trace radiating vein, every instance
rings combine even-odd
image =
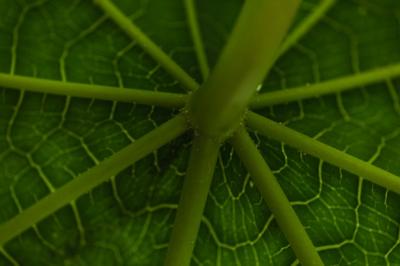
[[[134,102],[140,104],[145,104],[166,107],[181,107],[185,105],[187,96],[182,94],[149,91],[137,89],[117,88],[117,87],[75,83],[27,77],[5,74],[0,74],[0,86],[8,88],[21,89],[29,91],[61,95],[107,100],[126,102]]]
[[[55,212],[59,209],[112,177],[120,172],[124,169],[185,132],[187,128],[187,123],[186,119],[183,115],[179,115],[162,125],[126,147],[122,149],[99,164],[74,179],[54,192],[46,196],[8,221],[0,225],[0,247],[4,246],[4,244],[38,222]]]
[[[231,139],[236,152],[246,167],[269,208],[273,214],[279,226],[286,237],[297,257],[303,265],[323,265],[322,261],[312,242],[286,196],[265,160],[244,128],[242,126]]]
[[[185,6],[189,25],[192,37],[193,42],[195,47],[197,58],[202,76],[204,81],[208,77],[209,73],[209,67],[207,58],[204,47],[200,29],[198,22],[198,19],[195,4],[193,0],[185,0]]]
[[[217,160],[220,143],[215,142],[215,140],[198,134],[194,139],[189,162],[187,173],[183,187],[182,192],[168,249],[165,266],[185,266],[190,265],[191,259],[207,198],[211,183]]]
[[[400,194],[400,177],[397,176],[385,170],[368,163],[319,141],[296,131],[257,114],[253,112],[249,112],[247,118],[247,122],[250,127],[259,133],[270,138],[283,142],[306,153],[317,157],[331,164],[341,168],[361,177],[371,182],[381,186],[389,190]]]
[[[254,97],[250,105],[251,108],[255,109],[288,102],[301,100],[339,92],[347,90],[356,89],[360,87],[380,82],[400,76],[400,64],[394,64],[396,65],[387,66],[357,74],[326,81],[319,83],[288,89],[286,89],[260,94]]]
[[[193,90],[197,89],[198,85],[196,81],[190,76],[173,60],[144,33],[131,20],[109,0],[92,0],[101,7],[104,11],[121,29],[133,39],[158,63],[169,73],[179,81],[185,88],[189,90]]]
[[[278,55],[278,57],[282,55],[300,40],[314,25],[320,21],[320,20],[330,9],[338,0],[322,0],[317,7],[315,7],[310,15],[305,18],[292,32],[290,32],[280,48]]]

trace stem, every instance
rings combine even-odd
[[[127,102],[135,102],[139,104],[144,104],[175,108],[184,106],[187,100],[187,96],[182,94],[148,91],[136,89],[116,88],[117,87],[96,85],[65,82],[29,77],[18,76],[5,74],[0,74],[0,86],[8,88],[21,89],[36,92],[78,97]]]
[[[250,0],[245,2],[244,6],[230,38],[209,78],[200,90],[194,93],[188,106],[195,126],[201,133],[212,137],[221,138],[227,137],[232,130],[239,124],[245,108],[257,88],[274,62],[280,44],[290,25],[292,19],[299,4],[300,0],[284,0],[280,1],[264,0]]]
[[[232,140],[235,150],[251,175],[257,187],[291,246],[302,265],[323,265],[322,261],[310,238],[307,234],[304,227],[295,212],[286,196],[272,172],[245,129],[241,127],[236,132]]]
[[[182,192],[168,249],[165,266],[185,266],[190,265],[192,255],[206,202],[216,163],[220,144],[215,142],[211,139],[200,135],[195,137],[192,149],[186,177]]]
[[[290,89],[286,89],[262,94],[255,96],[249,106],[254,109],[261,108],[277,104],[300,100],[343,91],[352,89],[386,80],[400,75],[400,64],[395,64],[397,65],[388,66],[345,77],[335,79],[315,84],[298,87]]]
[[[176,63],[163,51],[147,36],[122,12],[109,0],[92,0],[101,7],[106,14],[127,34],[133,39],[157,62],[168,72],[180,82],[186,89],[190,90],[194,90],[198,88],[197,82],[192,78]]]
[[[318,5],[312,12],[312,13],[303,20],[300,23],[285,39],[279,50],[278,57],[282,55],[294,45],[307,33],[308,33],[311,28],[324,16],[337,1],[338,0],[322,0]]]
[[[208,77],[209,73],[209,71],[208,62],[203,43],[198,22],[195,4],[193,0],[185,0],[184,2],[185,4],[188,21],[191,32],[192,38],[195,48],[198,61],[200,68],[201,73],[204,80]]]
[[[186,119],[183,115],[179,115],[165,123],[103,161],[101,163],[85,172],[57,190],[41,199],[32,206],[26,209],[0,226],[0,246],[2,246],[7,242],[27,229],[69,203],[120,172],[124,169],[180,135],[187,130],[187,123]]]
[[[325,161],[331,163],[331,164],[348,171],[382,187],[400,194],[400,177],[397,176],[382,169],[348,154],[316,140],[264,117],[252,112],[248,112],[247,121],[249,126],[261,134],[276,140],[283,142],[304,152],[320,158]]]

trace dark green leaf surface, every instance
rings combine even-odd
[[[0,250],[0,265],[162,265],[186,168],[191,135],[187,134],[146,158],[11,241]],[[0,88],[0,223],[5,222],[46,195],[167,120],[178,111],[132,104],[62,97]],[[58,80],[184,93],[183,88],[90,1],[51,0],[47,1],[28,1],[0,0],[0,72]],[[255,132],[253,136],[290,200],[326,265],[400,265],[399,210],[400,196],[320,160],[259,135]],[[400,62],[400,3],[396,0],[339,0],[326,15],[293,47],[279,59],[263,85],[262,92],[301,86],[357,73]],[[221,152],[192,261],[193,265],[288,265],[297,263],[293,252],[243,166],[229,145],[225,145]],[[259,112],[290,127],[400,176],[400,119],[399,80],[391,80],[341,93],[263,109]],[[116,4],[155,42],[191,75],[200,82],[200,75],[182,0],[117,0]],[[197,4],[200,23],[209,62],[214,64],[242,5],[242,1],[227,1],[199,0]],[[320,1],[303,1],[295,26],[299,24]]]

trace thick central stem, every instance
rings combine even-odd
[[[247,0],[236,24],[229,40],[209,78],[200,89],[193,94],[188,107],[192,121],[199,133],[213,138],[222,139],[228,137],[239,124],[242,116],[249,101],[273,64],[283,38],[287,32],[300,0]]]
[[[227,138],[240,122],[246,107],[257,87],[261,82],[273,63],[281,42],[289,27],[291,21],[299,4],[300,0],[247,0],[244,6],[230,38],[210,76],[202,87],[193,94],[187,106],[188,114],[197,134],[194,141],[186,178],[184,184],[165,263],[165,265],[182,266],[190,265],[193,249],[198,232],[217,158],[220,143]]]

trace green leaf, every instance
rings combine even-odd
[[[182,186],[193,136],[188,133],[156,151],[22,233],[0,247],[0,265],[162,265],[165,257]],[[51,193],[173,117],[180,110],[111,100],[100,100],[33,92],[28,87],[0,86],[0,226]],[[44,0],[0,0],[0,73],[66,82],[127,88],[174,93],[186,93],[180,80],[138,42],[133,40],[92,1]],[[400,265],[399,195],[320,159],[304,153],[254,131],[252,136],[326,265]],[[291,41],[262,84],[260,93],[269,93],[349,78],[400,64],[400,2],[396,0],[304,0],[289,36],[299,35]],[[369,82],[356,83],[344,92],[343,85],[325,95],[315,93],[308,97],[293,96],[289,102],[269,103],[267,107],[258,106],[257,112],[313,138],[399,176],[400,124],[399,80],[396,73],[387,73]],[[228,142],[221,148],[192,260],[192,265],[284,265],[299,264],[285,237],[245,168]],[[183,0],[114,0],[115,5],[189,75],[200,84],[206,72],[198,63],[198,45],[194,44]],[[201,60],[214,66],[243,4],[241,0],[226,1],[198,0],[194,4],[206,57]],[[320,4],[328,6],[322,13]]]

